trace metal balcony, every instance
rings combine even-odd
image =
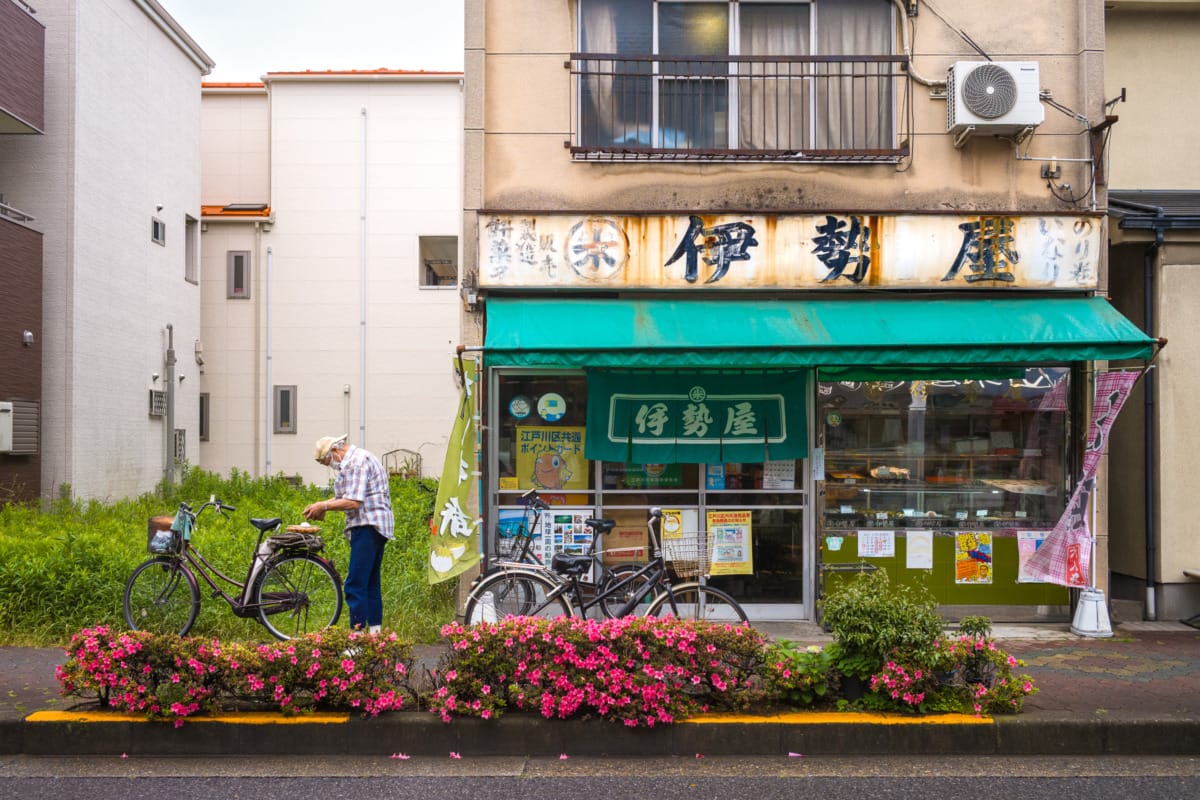
[[[575,159],[594,161],[697,161],[894,162],[908,155],[907,131],[901,129],[900,98],[907,85],[903,56],[762,56],[690,57],[573,53],[565,66],[571,71],[575,130],[569,148]]]

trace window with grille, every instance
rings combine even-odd
[[[574,54],[578,130],[573,151],[577,158],[596,153],[630,157],[873,159],[899,156],[894,118],[894,99],[905,59],[894,55],[894,6],[882,0],[811,0],[807,2],[732,1],[728,2],[657,2],[653,0],[579,0],[579,52]]]
[[[457,285],[458,275],[458,241],[456,236],[423,236],[419,238],[420,278],[420,287],[453,287]]]

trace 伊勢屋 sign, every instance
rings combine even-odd
[[[479,214],[479,285],[484,288],[743,289],[995,289],[1089,290],[1097,288],[1099,257],[1103,249],[1101,221],[1083,216],[856,215],[852,214],[623,216],[552,214]]]
[[[759,462],[774,459],[804,458],[807,454],[805,399],[807,371],[680,373],[645,371],[594,371],[588,373],[588,440],[585,454],[588,459],[640,464]]]

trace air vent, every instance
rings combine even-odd
[[[160,417],[165,416],[167,405],[167,394],[165,390],[155,390],[151,389],[149,392],[149,416],[156,417]]]
[[[1017,100],[1017,84],[1010,71],[993,63],[989,63],[974,68],[966,75],[961,87],[962,101],[966,108],[979,117],[991,120],[998,118],[1012,110]]]

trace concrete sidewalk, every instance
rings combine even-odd
[[[264,714],[232,714],[208,720],[190,720],[180,728],[109,714],[95,714],[95,706],[59,696],[53,668],[66,658],[60,649],[0,648],[0,754],[84,755],[359,754],[467,755],[580,755],[887,754],[1101,754],[1200,755],[1200,631],[1175,622],[1116,624],[1112,638],[1085,638],[1070,633],[1067,624],[994,625],[994,633],[1004,649],[1022,660],[1041,692],[1027,700],[1023,714],[1007,717],[981,718],[953,715],[914,717],[805,712],[773,717],[712,715],[657,729],[629,729],[600,720],[553,721],[512,713],[490,722],[461,718],[447,725],[423,711],[386,714],[372,720],[349,714],[317,714],[288,719]],[[769,637],[823,645],[831,640],[818,626],[805,623],[760,623],[756,627]],[[435,666],[443,649],[421,646],[416,653],[422,665]]]

